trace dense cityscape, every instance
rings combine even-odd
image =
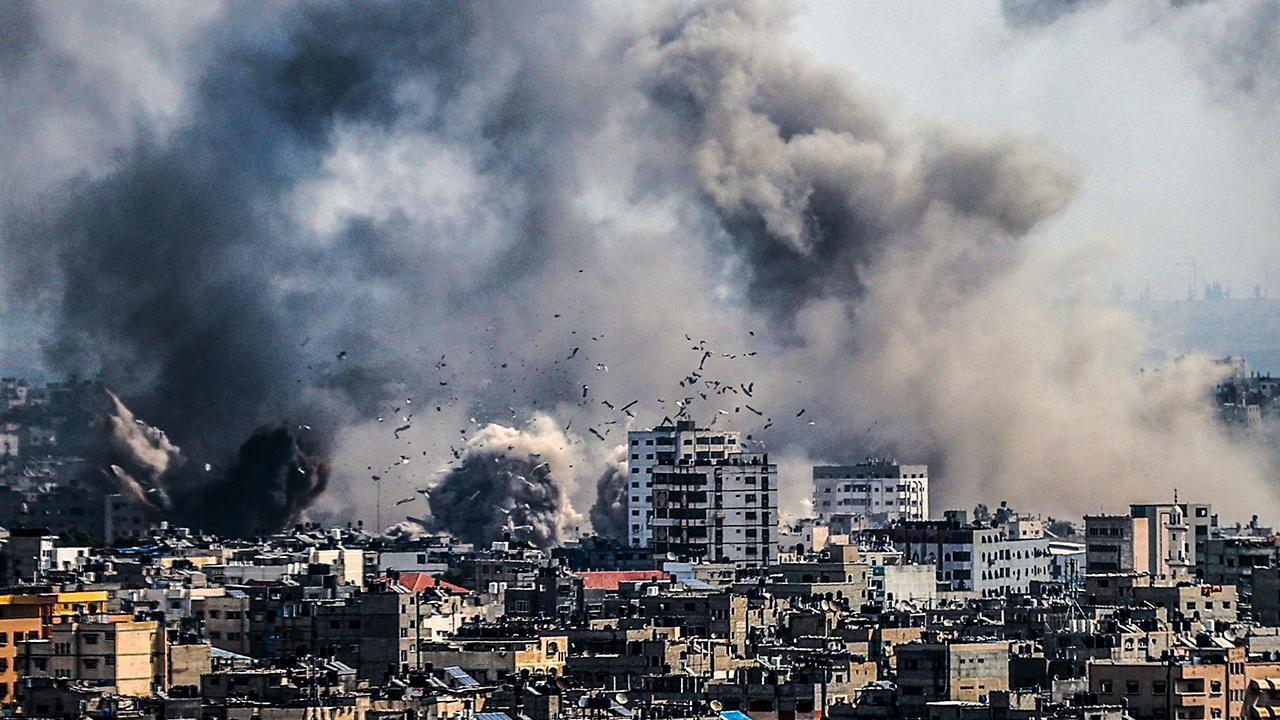
[[[305,521],[239,537],[181,525],[112,469],[95,464],[103,439],[116,437],[118,401],[96,380],[38,385],[5,378],[0,490],[0,704],[24,718],[459,718],[889,718],[1265,718],[1280,705],[1280,536],[1258,518],[1220,519],[1209,497],[1152,498],[1076,520],[1054,520],[1004,502],[965,510],[930,507],[930,467],[887,459],[811,468],[813,517],[782,521],[778,467],[766,453],[749,453],[736,430],[702,427],[687,417],[627,434],[625,513],[613,537],[589,534],[553,544],[511,520],[486,542],[463,542],[412,517],[383,530],[354,523],[331,527]],[[1230,373],[1214,394],[1223,423],[1262,423],[1280,384],[1228,358]]]
[[[1280,142],[1280,0],[269,0],[0,0],[0,720],[1267,720],[1280,717]]]

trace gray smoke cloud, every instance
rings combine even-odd
[[[1167,0],[1155,3],[1112,3],[1107,0],[1001,0],[1001,12],[1007,26],[1018,31],[1035,33],[1052,31],[1053,26],[1074,16],[1112,11],[1104,21],[1123,25],[1133,35],[1158,34],[1166,36],[1184,51],[1213,95],[1223,100],[1243,97],[1273,107],[1280,84],[1280,6],[1272,2],[1231,2],[1227,0]]]
[[[406,493],[426,488],[433,523],[465,539],[497,539],[510,521],[539,546],[565,538],[603,487],[600,526],[616,522],[616,446],[626,430],[680,414],[735,427],[775,455],[849,462],[872,450],[938,463],[938,506],[996,494],[1057,513],[1134,500],[1134,486],[1154,495],[1222,475],[1270,503],[1265,458],[1215,428],[1202,405],[1215,370],[1194,359],[1164,373],[1138,373],[1150,341],[1131,319],[1089,303],[1090,258],[1062,257],[1027,241],[1071,200],[1080,180],[1072,166],[1034,139],[907,121],[864,96],[848,74],[822,66],[788,41],[789,11],[769,3],[707,3],[646,6],[392,3],[369,6],[310,4],[291,9],[193,17],[177,35],[198,38],[191,49],[138,40],[132,63],[173,72],[174,98],[139,130],[93,138],[110,150],[15,197],[1,224],[6,298],[40,313],[51,368],[100,374],[190,457],[230,457],[258,427],[312,425],[309,453],[280,431],[245,447],[274,471],[237,473],[236,488],[262,483],[294,515],[288,472],[302,455],[331,456],[337,479],[312,511],[373,517],[370,471]],[[91,61],[49,41],[42,6],[32,7],[30,41],[6,71],[34,93],[52,56],[78,67]],[[89,87],[79,98],[33,95],[14,127],[37,127],[46,117],[115,114]],[[552,446],[576,454],[560,471],[531,460]],[[5,163],[36,166],[46,150],[27,144]],[[784,497],[795,503],[809,492],[805,478],[785,478]],[[297,497],[313,500],[322,483],[310,482]],[[444,478],[425,473],[458,456]],[[136,93],[108,85],[104,98]],[[534,427],[509,427],[534,414]]]
[[[158,517],[167,517],[194,528],[238,536],[275,532],[294,523],[324,490],[330,477],[327,462],[309,454],[292,431],[284,427],[263,427],[254,432],[225,465],[195,461],[185,456],[163,431],[137,418],[117,396],[108,393],[111,407],[104,419],[107,446],[102,461],[107,467],[104,471],[115,489],[155,512]]]
[[[576,467],[573,443],[548,416],[535,416],[523,430],[491,423],[485,426],[467,443],[459,466],[452,468],[431,488],[428,496],[432,529],[446,532],[460,540],[482,546],[501,540],[525,542],[544,549],[552,547],[572,537],[583,519],[573,508],[570,497],[573,490]]]
[[[599,536],[626,541],[628,532],[627,505],[628,480],[626,446],[618,446],[608,460],[606,466],[596,479],[595,488],[595,500],[589,511],[589,518],[593,531]]]

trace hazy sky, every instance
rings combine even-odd
[[[262,423],[305,426],[334,459],[335,483],[320,504],[335,515],[370,512],[375,472],[386,502],[428,494],[485,432],[567,452],[550,497],[561,520],[581,517],[614,475],[625,432],[682,412],[732,425],[782,464],[784,506],[798,508],[809,494],[808,465],[887,455],[933,464],[938,507],[1005,498],[1049,512],[1095,511],[1229,476],[1237,512],[1280,501],[1273,458],[1215,425],[1205,399],[1218,373],[1204,357],[1160,373],[1142,371],[1165,345],[1134,315],[1103,301],[1113,282],[1165,299],[1184,298],[1194,256],[1202,279],[1223,281],[1244,297],[1272,265],[1271,297],[1280,297],[1280,259],[1275,252],[1280,4],[1172,1],[830,2],[792,8],[771,0],[661,3],[121,3],[0,3],[0,365],[22,373],[46,360],[52,372],[100,373],[142,418],[195,456],[226,457]]]
[[[866,90],[905,113],[918,117],[1039,135],[1078,165],[1085,175],[1078,198],[1042,236],[1043,241],[1060,243],[1104,238],[1116,241],[1121,253],[1110,264],[1111,274],[1134,296],[1149,282],[1155,298],[1184,298],[1194,256],[1203,278],[1230,284],[1236,296],[1248,295],[1270,267],[1270,297],[1280,296],[1280,255],[1277,240],[1280,163],[1275,139],[1280,126],[1276,93],[1280,44],[1277,3],[1207,2],[1165,7],[1158,3],[1094,2],[1047,25],[1018,29],[1007,25],[999,2],[814,0],[799,17],[794,38],[822,60],[849,68]]]

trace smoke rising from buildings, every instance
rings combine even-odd
[[[595,488],[595,499],[589,511],[589,519],[593,531],[603,537],[626,540],[628,534],[627,521],[627,502],[628,482],[626,446],[618,446],[597,478]]]
[[[273,532],[289,526],[324,491],[330,474],[327,462],[308,454],[290,429],[282,426],[260,428],[247,439],[225,466],[189,460],[164,432],[138,419],[115,395],[110,395],[112,410],[103,420],[107,437],[105,472],[117,490],[159,514],[198,529],[239,536]]]
[[[484,546],[493,541],[506,540],[525,542],[545,550],[570,538],[583,519],[573,508],[569,497],[575,486],[575,454],[570,440],[548,416],[536,416],[524,430],[491,423],[484,427],[466,444],[459,466],[450,470],[429,490],[428,499],[433,529],[447,532],[462,541]]]
[[[861,93],[848,74],[818,64],[786,38],[791,16],[773,3],[712,3],[653,7],[382,4],[374,7],[333,4],[198,18],[201,41],[171,64],[155,61],[179,50],[143,43],[149,67],[173,67],[175,93],[151,132],[127,133],[72,179],[55,178],[2,218],[6,296],[44,313],[48,362],[56,369],[102,374],[138,412],[194,457],[228,457],[224,496],[202,493],[200,526],[261,496],[274,509],[247,526],[293,517],[325,487],[322,457],[331,454],[339,483],[317,503],[321,512],[373,515],[366,468],[392,467],[384,481],[407,490],[428,484],[432,522],[462,538],[480,542],[510,535],[544,546],[585,524],[572,507],[592,507],[592,524],[609,525],[619,500],[616,447],[628,422],[644,426],[679,412],[732,424],[775,453],[846,462],[872,451],[939,462],[939,505],[999,493],[1058,513],[1133,500],[1132,480],[1156,497],[1227,472],[1239,490],[1271,502],[1266,458],[1215,429],[1202,406],[1214,371],[1194,359],[1162,373],[1140,373],[1149,341],[1133,320],[1088,302],[1092,263],[1027,241],[1070,201],[1081,179],[1068,162],[1034,140],[901,119]],[[2,61],[23,88],[37,88],[49,53],[50,18],[34,13],[23,53]],[[54,95],[30,105],[7,141],[58,114],[93,115],[83,99]],[[462,434],[462,462],[440,479],[417,474],[446,460]],[[315,426],[306,452],[280,422]],[[138,456],[166,457],[149,435]],[[807,479],[793,479],[792,497],[807,494]]]

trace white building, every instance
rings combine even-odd
[[[1006,526],[996,528],[968,530],[961,542],[943,544],[943,581],[950,581],[954,590],[975,590],[983,597],[1001,597],[1011,594],[1029,593],[1031,581],[1047,582],[1053,579],[1053,557],[1050,551],[1050,538],[1024,533],[1016,539],[1011,537]]]
[[[848,466],[814,466],[813,471],[814,493],[814,509],[820,519],[830,525],[847,523],[850,530],[885,526],[899,520],[926,520],[929,515],[928,492],[928,470],[926,465],[899,465],[896,461],[870,460],[860,464]]]
[[[717,461],[740,453],[739,433],[735,431],[715,431],[705,428],[697,428],[693,421],[679,421],[674,424],[661,425],[647,431],[632,431],[628,433],[628,467],[629,475],[627,501],[628,529],[628,543],[634,547],[647,547],[653,543],[652,523],[654,515],[653,480],[654,468],[659,465],[674,465],[682,462]]]
[[[734,563],[740,565],[766,565],[778,557],[777,468],[766,455],[735,453],[725,457],[702,459],[682,459],[675,464],[653,466],[653,495],[652,546],[656,555],[684,559]]]

